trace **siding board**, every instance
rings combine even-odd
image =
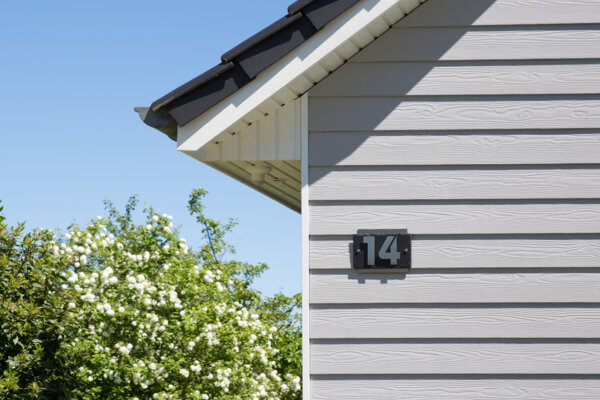
[[[587,400],[597,400],[600,396],[600,385],[597,378],[587,378],[561,379],[554,376],[541,379],[528,379],[524,377],[515,377],[500,379],[483,379],[479,377],[427,378],[412,375],[408,377],[394,377],[386,376],[358,377],[354,376],[342,378],[335,376],[318,376],[311,381],[311,399],[318,400],[456,400],[562,400],[568,399]]]
[[[596,272],[547,272],[497,271],[493,272],[444,270],[444,272],[420,270],[405,274],[359,273],[355,271],[311,271],[310,281],[310,296],[312,304],[343,304],[444,303],[600,303],[600,274]]]
[[[546,59],[589,59],[600,58],[600,27],[596,25],[588,25],[584,27],[533,27],[486,28],[468,27],[391,29],[355,56],[352,61],[384,62],[395,61],[420,61],[441,60],[445,61],[466,60],[523,60]]]
[[[309,275],[310,375],[311,400],[450,399],[600,399],[600,165],[600,0],[430,0],[310,90],[309,125]],[[359,229],[394,229],[406,228],[413,235],[412,250],[413,269],[406,273],[359,272],[351,268],[351,236]]]
[[[311,369],[314,374],[489,374],[600,374],[600,343],[537,343],[529,342],[479,343],[475,341],[462,343],[394,342],[345,342],[313,341],[311,348]]]
[[[472,306],[433,306],[421,307],[397,305],[388,307],[376,306],[371,307],[359,306],[312,306],[310,315],[311,339],[352,339],[365,338],[369,339],[426,338],[600,338],[600,307],[557,307],[547,306],[537,307],[524,304],[512,307]]]
[[[516,97],[511,99],[499,98],[470,98],[466,97],[452,98],[422,98],[417,100],[400,97],[319,97],[311,98],[309,130],[330,131],[346,130],[353,131],[367,130],[378,131],[447,130],[523,129],[573,129],[598,128],[600,117],[600,97],[594,96],[587,98],[581,97],[576,99],[566,98],[527,98]]]
[[[529,237],[499,236],[485,237],[473,236],[469,237],[441,236],[416,236],[412,238],[412,269],[479,268],[600,268],[600,236],[540,236],[536,238]],[[310,245],[310,269],[351,269],[350,255],[351,237],[326,237],[312,237]]]
[[[473,62],[465,63],[412,62],[408,63],[395,62],[381,63],[346,63],[336,73],[335,79],[325,79],[311,90],[311,96],[397,96],[402,95],[415,96],[458,95],[505,95],[570,94],[600,94],[600,61],[551,63],[547,62],[528,63],[518,62]]]
[[[390,200],[473,199],[548,199],[569,198],[573,199],[600,198],[600,165],[595,168],[553,169],[530,168],[526,169],[509,169],[505,168],[485,169],[472,169],[442,168],[431,169],[381,168],[334,168],[312,167],[310,171],[311,193],[311,200]]]
[[[317,165],[494,165],[569,164],[600,163],[600,131],[593,131],[543,131],[539,133],[523,131],[465,132],[441,132],[433,134],[412,132],[377,133],[373,132],[326,132],[310,133],[310,165]]]
[[[491,201],[467,202],[443,202],[374,202],[368,203],[352,202],[319,202],[311,204],[310,223],[310,235],[344,235],[355,234],[358,229],[388,229],[392,227],[406,229],[413,234],[479,234],[590,233],[600,233],[600,204],[586,201],[572,202],[508,202],[502,203]]]
[[[403,27],[444,26],[461,26],[470,25],[474,26],[489,25],[528,25],[551,24],[575,24],[598,23],[600,19],[600,3],[596,0],[458,0],[429,0],[395,26]]]

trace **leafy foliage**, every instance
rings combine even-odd
[[[0,367],[5,371],[0,382],[0,397],[20,398],[75,397],[84,399],[163,398],[218,399],[300,399],[301,345],[299,312],[300,296],[288,297],[282,294],[266,299],[250,285],[267,266],[224,260],[232,250],[223,238],[236,224],[232,221],[222,224],[207,217],[202,201],[207,192],[199,188],[191,194],[188,208],[201,226],[206,240],[197,250],[190,249],[166,214],[159,215],[150,207],[145,208],[146,224],[136,225],[132,218],[138,199],[131,197],[121,215],[110,202],[106,203],[108,215],[91,221],[84,229],[76,227],[59,239],[47,230],[24,234],[22,225],[8,229],[1,218],[1,259],[0,294],[2,301],[0,341]]]
[[[56,285],[62,280],[59,273],[64,272],[65,266],[52,253],[46,245],[51,239],[52,235],[49,231],[38,230],[28,233],[24,233],[24,224],[20,224],[15,227],[8,227],[4,218],[0,213],[0,398],[65,398],[70,394],[67,388],[75,385],[68,360],[59,351],[63,337],[62,333],[69,322],[64,301],[64,295]]]

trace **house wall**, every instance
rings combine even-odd
[[[600,398],[600,136],[600,0],[430,0],[308,92],[308,186],[303,189],[307,198],[309,283],[310,399],[324,400],[596,399]],[[413,234],[413,269],[407,274],[368,274],[353,272],[350,261],[351,236],[359,229],[406,229]]]

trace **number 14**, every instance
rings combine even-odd
[[[386,237],[378,253],[378,257],[383,260],[390,260],[391,265],[398,265],[398,262],[401,256],[400,252],[398,250],[397,237],[394,235],[386,236]],[[363,236],[363,243],[367,245],[367,265],[375,265],[375,236]]]

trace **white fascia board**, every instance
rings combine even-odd
[[[365,28],[381,19],[385,20],[388,25],[394,23],[426,0],[363,0],[346,11],[295,50],[264,71],[255,79],[230,96],[184,126],[178,128],[178,150],[188,154],[198,151],[206,144],[248,115],[297,78],[319,64],[324,59],[349,42]]]

